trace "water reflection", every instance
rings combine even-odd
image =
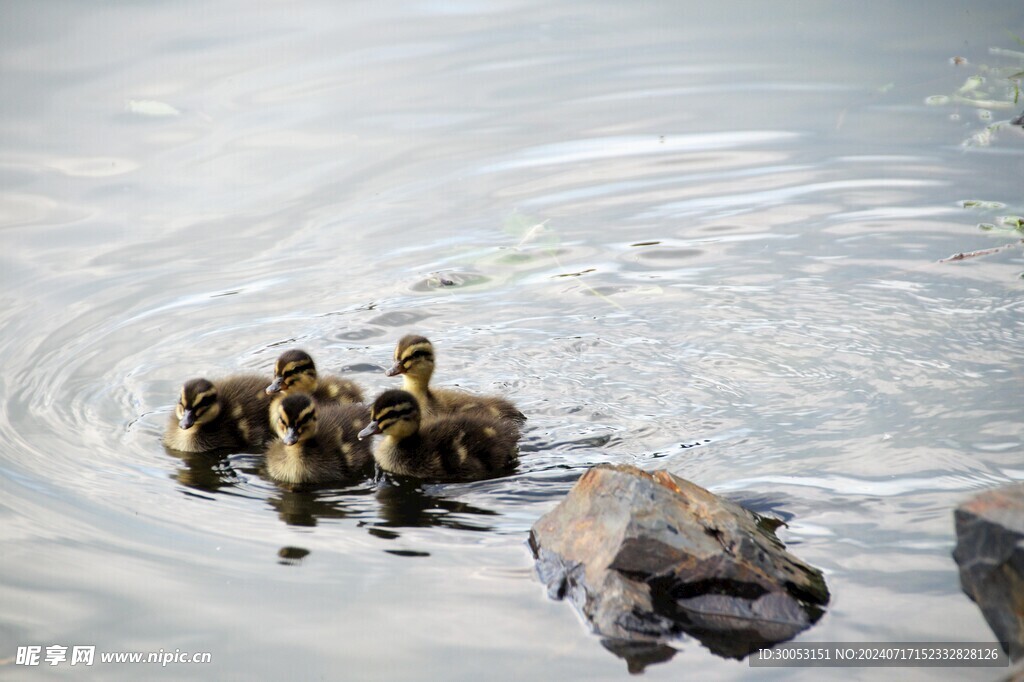
[[[601,643],[604,648],[618,657],[626,661],[628,672],[634,675],[642,674],[646,667],[650,665],[666,662],[672,659],[678,651],[669,645],[653,642],[644,642],[607,638],[601,638]]]
[[[0,106],[0,230],[10,243],[2,256],[5,383],[0,384],[0,471],[5,481],[3,574],[27,577],[0,595],[24,642],[105,632],[123,649],[167,644],[195,614],[172,597],[193,592],[242,629],[224,657],[228,677],[291,672],[264,667],[302,658],[317,677],[352,660],[406,664],[393,678],[445,661],[453,679],[472,679],[481,668],[464,638],[405,648],[390,647],[397,597],[362,591],[341,602],[323,600],[324,576],[282,591],[276,571],[254,566],[238,584],[260,587],[268,607],[250,614],[222,577],[253,556],[295,563],[340,544],[354,575],[382,575],[399,563],[410,593],[437,589],[435,567],[455,576],[444,606],[473,610],[484,631],[509,624],[509,601],[465,597],[482,561],[515,562],[521,533],[594,462],[627,460],[679,470],[762,511],[797,520],[785,532],[840,579],[842,609],[819,626],[828,639],[882,630],[894,638],[967,639],[984,624],[960,593],[948,552],[949,510],[965,491],[1021,476],[1019,250],[923,270],[920,263],[996,245],[975,223],[995,218],[953,204],[968,197],[990,200],[1020,214],[1020,146],[1009,139],[980,152],[956,146],[970,132],[921,100],[964,83],[945,63],[943,48],[987,46],[1020,17],[1019,2],[974,3],[968,21],[956,3],[881,3],[864,13],[773,4],[771,32],[754,13],[719,3],[433,3],[419,7],[367,3],[342,13],[325,3],[258,13],[236,3],[205,6],[202,23],[175,4],[66,3],[57,22],[45,4],[13,0],[0,52],[10,93]],[[267,371],[277,344],[347,349],[340,361],[377,390],[400,329],[420,328],[470,352],[446,365],[445,379],[513,394],[543,438],[524,441],[518,474],[479,488],[366,482],[349,489],[287,491],[260,478],[258,458],[162,452],[158,419],[180,379],[199,369]],[[572,677],[607,677],[610,655],[561,656],[567,627],[515,579],[491,577],[499,592],[515,594],[521,630],[485,652],[496,669],[549,678],[557,658],[573,668]],[[434,561],[410,562],[391,540],[425,527]],[[690,646],[675,664],[701,677],[743,676],[732,663],[693,661]],[[108,584],[103,568],[115,546],[144,579]],[[669,646],[644,652],[605,643],[637,671],[674,653]],[[864,91],[884,82],[930,83],[936,76],[954,81],[914,93],[902,85],[862,107]],[[408,629],[452,631],[461,623],[429,620],[425,609],[412,612]],[[81,602],[38,613],[49,594],[77,595]],[[806,35],[826,35],[841,22],[845,38],[839,51]],[[156,609],[168,617],[147,631],[132,625]],[[442,558],[432,542],[474,545]],[[371,640],[344,630],[353,613]],[[257,655],[270,645],[283,652],[271,663]],[[903,30],[927,14],[928,32]],[[313,629],[324,639],[279,636]],[[181,543],[150,531],[173,527]],[[308,548],[288,546],[298,527]],[[31,585],[26,565],[47,571]],[[901,54],[865,48],[881,41]]]
[[[268,503],[277,513],[280,520],[290,526],[313,527],[318,525],[319,521],[330,519],[342,519],[351,516],[352,511],[333,491],[304,488],[292,489],[286,486],[279,486],[277,492],[268,498]]]
[[[213,494],[235,491],[244,480],[241,474],[260,478],[268,484],[259,488],[268,491],[265,502],[277,512],[279,519],[289,526],[314,527],[324,520],[335,520],[364,516],[366,511],[360,500],[371,496],[378,505],[376,512],[379,520],[372,523],[361,521],[359,525],[366,526],[369,533],[384,540],[401,537],[399,533],[388,529],[437,527],[485,533],[494,529],[494,524],[483,521],[487,517],[499,516],[498,512],[452,498],[444,494],[445,486],[378,472],[373,479],[354,481],[348,487],[335,484],[315,485],[293,485],[268,479],[261,458],[244,455],[233,456],[231,452],[186,453],[164,447],[166,453],[182,463],[170,476],[192,491]],[[190,495],[212,500],[211,495],[199,495],[185,491]]]
[[[215,493],[234,486],[238,483],[239,478],[228,458],[229,451],[217,451],[197,453],[183,452],[164,446],[164,450],[168,455],[181,461],[181,465],[171,474],[172,478],[188,488],[208,493]]]
[[[279,559],[278,563],[282,565],[295,566],[300,565],[303,559],[310,554],[310,551],[304,548],[291,546],[284,546],[278,552]]]
[[[438,527],[467,531],[486,532],[494,529],[494,524],[488,521],[499,516],[498,512],[446,497],[433,491],[444,486],[428,484],[412,479],[389,476],[381,482],[376,493],[380,521],[374,524],[371,533],[380,529]]]

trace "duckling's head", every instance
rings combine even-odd
[[[381,434],[401,440],[414,434],[418,431],[420,424],[420,410],[418,402],[411,393],[401,390],[388,390],[381,394],[375,401],[371,409],[371,421],[358,435],[360,439],[376,434]]]
[[[309,394],[302,393],[293,393],[285,396],[272,404],[272,421],[274,429],[285,445],[292,445],[311,438],[316,434],[317,426],[317,419],[315,403]]]
[[[273,381],[266,389],[266,394],[297,392],[314,392],[317,382],[317,375],[315,365],[310,355],[302,350],[295,349],[284,352],[276,361]]]
[[[203,424],[215,420],[220,413],[221,408],[216,387],[209,381],[203,378],[195,378],[188,381],[183,385],[176,408],[176,415],[179,420],[179,427],[183,430],[188,430],[196,424]]]
[[[435,364],[433,347],[430,341],[423,336],[413,335],[406,335],[397,344],[394,355],[395,361],[394,365],[386,372],[387,376],[394,376],[402,373],[413,379],[424,383],[428,381],[434,370]]]

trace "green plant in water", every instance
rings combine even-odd
[[[1014,110],[1020,101],[1021,82],[1024,78],[1024,52],[1005,48],[991,47],[988,54],[998,58],[1002,63],[991,65],[979,65],[975,74],[969,76],[958,88],[948,95],[934,95],[926,98],[925,103],[930,106],[962,105],[977,108],[980,120],[987,121],[992,119],[992,111]],[[1004,127],[1010,124],[1008,120],[994,122],[973,134],[962,143],[966,146],[987,146],[991,144],[996,134]],[[958,57],[952,61],[956,65],[967,64],[966,60]],[[1010,32],[1011,37],[1019,44],[1024,45],[1024,40]]]
[[[538,250],[550,258],[562,271],[567,269],[559,258],[558,248],[560,241],[557,234],[553,228],[549,227],[550,220],[537,221],[517,213],[505,220],[505,231],[519,240],[513,248],[513,252],[520,257],[524,256],[529,250]],[[597,271],[593,268],[588,268],[580,271],[566,272],[553,276],[553,278],[577,277],[581,285],[592,294],[609,304],[623,311],[624,309],[620,304],[593,288],[581,277],[586,274]]]

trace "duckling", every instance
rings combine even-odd
[[[395,364],[386,372],[387,376],[403,375],[403,390],[413,394],[419,401],[424,418],[431,419],[453,414],[472,414],[510,422],[518,428],[526,421],[526,416],[509,401],[498,396],[480,396],[454,389],[431,389],[429,383],[435,367],[433,345],[424,336],[406,335],[397,344],[394,355]]]
[[[295,349],[282,353],[275,363],[274,380],[266,389],[267,394],[281,393],[285,395],[294,392],[310,393],[318,403],[362,403],[364,399],[361,389],[353,382],[333,375],[319,376],[311,356],[303,350]]]
[[[369,443],[356,435],[369,420],[369,409],[361,404],[317,403],[310,394],[293,393],[275,400],[271,408],[271,422],[280,439],[271,444],[266,457],[267,470],[272,479],[291,484],[320,484],[353,479],[373,461]]]
[[[262,449],[271,437],[267,415],[271,398],[264,392],[265,378],[254,374],[228,376],[212,382],[204,378],[189,379],[182,387],[178,402],[165,430],[163,441],[167,447],[184,452],[207,452],[219,449]]]
[[[358,434],[361,439],[374,434],[384,434],[373,454],[380,467],[395,474],[435,479],[462,480],[479,478],[514,468],[517,456],[518,429],[510,422],[468,414],[442,415],[427,423],[422,423],[419,403],[414,395],[407,391],[394,389],[383,392],[375,401],[371,409],[371,422]]]

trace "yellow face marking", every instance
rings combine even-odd
[[[296,420],[296,424],[300,422],[315,411],[315,405],[311,402],[307,407],[302,410]]]
[[[397,348],[396,351],[396,360],[401,359],[403,361],[418,351],[425,351],[432,354],[433,352],[432,344],[428,342],[420,342],[407,347],[401,350],[400,356]]]
[[[211,395],[216,395],[216,389],[211,388],[206,391],[200,393],[195,396],[193,403],[194,406],[202,402],[205,397]],[[184,398],[184,391],[183,393],[183,400]]]
[[[409,401],[385,407],[379,412],[373,415],[375,421],[379,422],[388,414],[394,411],[403,411],[412,408],[413,404]]]

